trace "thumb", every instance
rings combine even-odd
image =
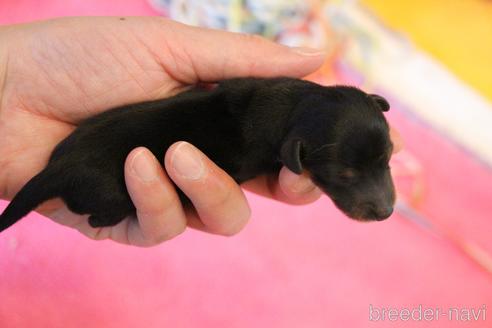
[[[223,79],[248,76],[267,77],[283,76],[296,77],[302,77],[311,73],[322,65],[326,54],[322,51],[309,48],[291,48],[278,44],[256,35],[236,33],[194,27],[166,20],[165,24],[177,24],[170,29],[174,32],[166,41],[168,50],[175,59],[175,65],[167,68],[171,70],[171,75],[184,83],[194,83],[198,81],[211,82]]]

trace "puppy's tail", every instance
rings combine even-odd
[[[10,227],[25,216],[43,202],[59,195],[58,189],[61,187],[57,183],[56,177],[57,173],[56,165],[51,164],[25,184],[24,186],[15,196],[4,211],[0,216],[0,232]]]

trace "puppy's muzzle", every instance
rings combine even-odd
[[[367,219],[371,220],[382,221],[388,218],[392,215],[394,209],[393,206],[389,205],[385,205],[379,206],[373,204],[369,204],[365,206],[364,205],[364,210],[362,216]]]

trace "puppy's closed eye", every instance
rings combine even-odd
[[[351,168],[345,168],[338,173],[338,177],[344,182],[348,183],[352,183],[356,181],[358,177],[358,174],[356,170]]]

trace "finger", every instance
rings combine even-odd
[[[154,245],[174,237],[184,231],[186,227],[186,218],[180,201],[174,187],[157,160],[149,150],[143,147],[140,147],[135,149],[129,154],[125,163],[125,178],[129,194],[136,208],[136,212],[138,220],[131,220],[128,224],[128,239],[129,243],[141,246],[147,246]]]
[[[400,133],[397,130],[390,126],[390,138],[393,144],[393,153],[397,153],[398,152],[402,149],[404,145],[403,140]]]
[[[308,48],[291,48],[278,44],[256,35],[236,33],[194,27],[165,20],[163,28],[173,33],[167,39],[164,52],[175,60],[165,67],[170,72],[172,76],[184,83],[190,84],[199,81],[211,82],[229,78],[249,76],[268,77],[280,76],[303,77],[313,72],[323,64],[326,55],[324,51]],[[162,64],[170,63],[166,58],[162,58]],[[163,44],[163,40],[156,40],[159,44]]]
[[[243,188],[257,194],[290,204],[297,205],[307,204],[316,201],[322,194],[319,188],[314,185],[307,172],[303,172],[303,174],[298,175],[283,167],[280,172],[278,178],[274,176],[261,176],[255,179],[246,182],[242,184]]]
[[[208,232],[224,235],[232,235],[240,231],[248,221],[250,214],[249,206],[241,189],[230,176],[211,161],[197,148],[186,142],[177,142],[168,149],[165,158],[165,166],[169,176],[191,201],[200,219]]]

